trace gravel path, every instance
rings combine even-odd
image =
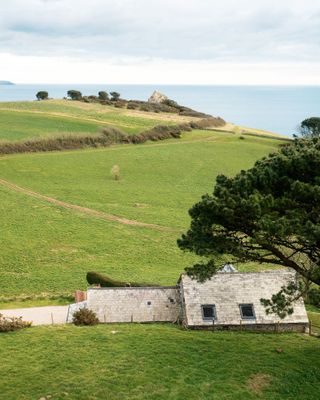
[[[69,306],[48,306],[46,307],[37,307],[16,309],[12,309],[0,310],[0,314],[2,314],[7,317],[22,317],[26,321],[32,321],[32,325],[43,325],[62,324],[66,324],[67,315]]]

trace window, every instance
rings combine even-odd
[[[239,306],[240,308],[241,318],[244,319],[255,319],[255,316],[253,304],[240,304]]]
[[[215,305],[202,305],[202,314],[203,320],[215,320],[216,318],[216,312]]]

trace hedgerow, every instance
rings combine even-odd
[[[215,118],[211,117],[177,125],[158,125],[139,134],[129,135],[115,127],[104,127],[99,134],[93,135],[65,135],[31,139],[23,141],[13,142],[6,141],[0,143],[0,155],[19,153],[57,151],[79,149],[89,147],[107,147],[113,144],[139,144],[148,141],[158,141],[173,138],[180,138],[183,131],[190,131],[193,129],[203,129],[209,127],[218,127],[224,125],[225,121],[220,118]]]

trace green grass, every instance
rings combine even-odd
[[[196,261],[194,255],[182,253],[177,247],[176,240],[189,225],[188,209],[207,191],[212,191],[215,176],[219,173],[233,174],[252,165],[256,159],[276,149],[277,142],[267,139],[250,138],[242,141],[230,134],[195,131],[185,135],[183,139],[136,146],[124,145],[108,149],[42,154],[15,155],[0,158],[0,177],[43,194],[75,204],[140,221],[169,226],[171,231],[163,232],[101,220],[56,206],[0,186],[1,217],[3,235],[0,245],[0,289],[2,296],[8,297],[22,294],[57,293],[71,293],[76,289],[86,287],[85,275],[88,270],[96,270],[121,280],[143,281],[164,284],[174,284],[185,267]],[[120,182],[112,180],[109,169],[116,163],[120,165],[122,178]],[[241,268],[253,270],[258,270],[265,267],[251,264]]]
[[[152,114],[148,117],[133,111],[118,109],[111,106],[104,106],[97,104],[88,104],[75,101],[57,100],[49,100],[51,101],[7,102],[0,102],[0,141],[3,140],[15,141],[37,137],[44,137],[50,135],[57,135],[77,133],[97,133],[100,128],[104,126],[115,126],[128,133],[139,133],[156,125],[163,124],[169,124],[177,122],[182,122],[183,118],[175,116],[171,116]]]
[[[46,154],[16,155],[0,159],[1,170],[0,177],[36,191],[68,202],[141,221],[169,226],[179,229],[185,229],[189,220],[187,211],[205,192],[212,192],[216,175],[222,173],[231,176],[240,170],[251,167],[255,160],[277,149],[278,141],[270,139],[248,138],[242,142],[237,136],[231,134],[201,131],[184,134],[183,139],[172,140],[160,143],[141,145],[123,145],[109,149],[66,152]],[[114,164],[120,165],[121,181],[114,181],[109,172]]]
[[[70,298],[69,300],[65,298],[59,298],[51,300],[49,299],[39,299],[31,300],[17,301],[1,302],[0,300],[0,308],[1,310],[10,309],[16,309],[25,308],[38,307],[67,305],[73,303],[75,299]]]
[[[78,289],[86,287],[85,273],[90,270],[96,270],[107,273],[116,278],[135,281],[139,280],[171,284],[175,282],[185,266],[194,258],[189,255],[184,255],[175,244],[178,233],[159,232],[142,228],[127,226],[96,219],[50,205],[24,195],[0,188],[2,232],[6,232],[1,239],[0,268],[1,273],[0,290],[2,296],[47,293],[71,293]]]
[[[307,304],[306,307],[306,308],[308,312],[308,316],[311,323],[312,329],[312,333],[314,333],[318,335],[320,335],[320,308],[317,307],[312,305]]]
[[[96,122],[83,121],[66,117],[36,114],[24,113],[25,112],[4,111],[0,110],[0,139],[2,140],[15,141],[23,139],[39,137],[44,137],[50,135],[58,135],[76,133],[97,133],[99,126]]]
[[[78,327],[70,326],[31,328],[24,331],[0,335],[0,349],[1,354],[0,373],[1,398],[8,400],[32,400],[51,395],[53,399],[87,400],[100,399],[116,400],[120,399],[141,400],[178,400],[182,399],[195,400],[207,399],[214,400],[269,400],[302,399],[315,400],[319,399],[320,347],[319,339],[301,335],[289,334],[259,334],[227,332],[218,333],[181,330],[174,326],[166,325],[133,325],[102,325],[95,327]],[[265,385],[257,386],[257,381],[264,381]],[[277,353],[276,348],[283,348],[283,353]]]

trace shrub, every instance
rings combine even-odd
[[[105,91],[99,91],[98,94],[99,100],[108,100],[109,98],[109,96],[107,92]]]
[[[110,92],[112,102],[113,101],[118,101],[120,97],[120,93],[113,91],[114,92]]]
[[[106,275],[104,275],[100,273],[92,271],[89,271],[86,276],[87,282],[91,285],[99,285],[102,287],[157,287],[158,285],[147,283],[128,282],[118,281],[113,279]]]
[[[318,307],[320,307],[320,289],[319,289],[314,288],[310,289],[308,293],[307,298],[308,303]]]
[[[31,326],[32,322],[22,320],[22,317],[16,318],[18,317],[6,317],[1,314],[0,315],[0,332],[5,332],[14,331],[26,328]]]
[[[137,109],[139,106],[139,104],[135,102],[128,102],[127,107],[127,109]]]
[[[190,124],[191,128],[196,129],[202,129],[212,127],[219,127],[225,125],[225,121],[221,118],[218,117],[218,118],[211,117],[209,118],[200,119],[196,121],[191,121]]]
[[[48,92],[46,91],[39,91],[36,95],[37,99],[40,100],[44,100],[48,99]]]
[[[113,167],[111,169],[111,174],[114,180],[120,180],[121,176],[120,175],[120,167],[117,165],[113,165]]]
[[[73,315],[73,322],[74,324],[79,326],[84,325],[89,326],[96,325],[100,322],[96,314],[92,310],[85,308],[81,308],[80,310],[76,311]]]
[[[240,140],[244,140],[245,138],[245,137],[241,135],[240,137],[239,135],[239,138]]]
[[[161,102],[161,103],[168,106],[175,108],[180,108],[180,107],[177,102],[173,101],[175,100],[168,99],[166,99]]]
[[[144,104],[140,106],[140,110],[146,112],[152,112],[153,110],[153,109],[152,105],[145,103],[147,104]]]
[[[74,90],[68,90],[67,95],[69,97],[73,100],[81,100],[82,96],[82,93],[80,91]]]

